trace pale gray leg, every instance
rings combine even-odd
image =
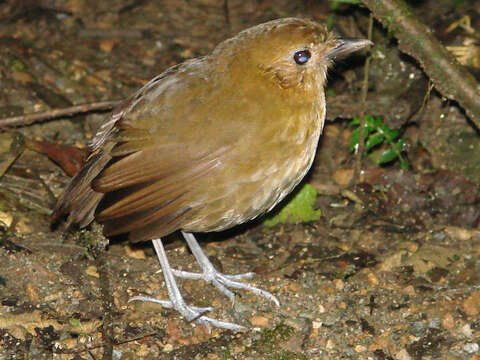
[[[133,297],[128,301],[146,301],[158,303],[167,308],[172,308],[176,310],[189,321],[193,321],[207,326],[212,325],[216,327],[234,330],[240,330],[245,328],[233,323],[224,322],[202,315],[213,310],[211,307],[203,308],[188,306],[185,302],[180,292],[173,273],[168,261],[161,239],[156,239],[152,241],[164,275],[165,281],[169,296],[170,301],[160,300],[148,297],[140,296]]]
[[[267,298],[279,306],[279,302],[273,294],[245,283],[239,282],[236,280],[247,279],[253,277],[255,273],[247,273],[235,275],[225,275],[218,272],[200,247],[193,234],[182,231],[182,233],[187,243],[203,272],[204,273],[194,273],[172,269],[173,275],[183,278],[192,279],[201,279],[215,286],[233,302],[234,302],[235,294],[227,288],[244,289],[250,291],[257,295]]]

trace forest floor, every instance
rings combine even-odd
[[[0,133],[0,359],[221,359],[445,359],[480,360],[480,137],[460,108],[431,90],[429,81],[413,59],[400,53],[395,42],[378,23],[373,32],[374,48],[338,64],[330,75],[327,89],[328,119],[313,168],[305,181],[319,191],[314,208],[321,211],[320,220],[266,227],[260,219],[227,232],[202,235],[200,243],[215,265],[227,274],[255,271],[251,284],[271,292],[280,300],[280,307],[250,293],[238,291],[235,305],[208,284],[186,280],[179,281],[187,303],[215,308],[209,316],[245,326],[247,330],[238,333],[191,324],[175,312],[150,303],[127,302],[135,294],[167,299],[166,287],[150,242],[132,245],[123,239],[112,239],[107,247],[99,225],[71,233],[50,230],[49,216],[56,199],[71,178],[51,159],[61,152],[72,167],[77,157],[71,146],[84,148],[108,113],[95,113],[53,120]],[[0,3],[0,118],[86,103],[124,99],[158,73],[179,62],[208,53],[218,43],[245,28],[275,18],[291,16],[306,17],[326,23],[344,37],[366,37],[368,24],[367,9],[324,1],[193,0],[139,1],[11,1]],[[398,160],[382,166],[375,163],[376,155],[389,149],[385,143],[366,155],[360,180],[349,187],[356,159],[349,149],[352,128],[348,120],[361,114],[360,107],[368,115],[382,118],[388,129],[399,129],[405,143],[403,156],[408,165],[402,170]],[[464,45],[468,27],[480,29],[480,10],[467,2],[423,1],[414,10],[445,45]],[[199,270],[180,236],[174,234],[166,239],[169,261],[176,269]],[[371,56],[367,101],[360,104],[365,57]],[[465,15],[470,20],[461,26],[450,26]],[[49,148],[49,144],[63,144],[66,148]],[[474,62],[469,70],[479,75]]]

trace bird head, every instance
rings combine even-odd
[[[342,58],[354,51],[359,50],[371,44],[367,39],[347,40],[338,38],[323,25],[310,20],[295,18],[285,18],[268,22],[245,30],[234,37],[218,45],[211,56],[221,59],[229,59],[225,64],[225,70],[237,75],[237,78],[246,81],[250,81],[257,76],[268,78],[270,82],[281,88],[308,91],[312,90],[317,91],[323,88],[329,66],[338,58]]]

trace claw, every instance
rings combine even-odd
[[[176,310],[188,321],[204,325],[210,330],[210,326],[218,327],[235,331],[244,330],[245,327],[233,323],[220,321],[204,315],[214,310],[212,307],[198,307],[187,305],[184,300],[181,294],[175,279],[177,277],[197,280],[201,279],[210,283],[229,298],[233,303],[235,299],[235,294],[228,288],[238,289],[242,289],[250,291],[257,295],[267,298],[278,306],[280,305],[278,300],[273,294],[245,283],[238,280],[248,279],[254,276],[252,272],[235,275],[225,275],[218,272],[208,258],[203,252],[194,236],[190,233],[182,232],[189,246],[203,271],[202,273],[195,273],[172,269],[168,261],[161,239],[152,240],[159,261],[161,266],[170,300],[161,300],[145,296],[136,296],[130,299],[129,302],[138,301],[151,302],[159,304],[166,308],[170,308]]]
[[[152,241],[163,272],[164,277],[170,300],[161,300],[144,296],[136,296],[130,299],[129,302],[136,301],[146,301],[160,304],[161,305],[166,308],[171,308],[177,311],[189,321],[204,325],[210,330],[210,326],[228,329],[233,331],[237,331],[245,329],[243,326],[232,323],[220,321],[210,317],[205,316],[204,314],[212,311],[213,307],[200,307],[190,306],[186,304],[181,294],[175,279],[174,275],[167,258],[161,239],[156,239]]]
[[[204,316],[204,314],[213,311],[214,307],[201,307],[189,306],[185,304],[179,308],[176,307],[172,301],[155,299],[155,298],[143,296],[136,296],[131,298],[128,302],[138,301],[158,303],[159,304],[166,308],[172,308],[178,311],[182,315],[189,321],[206,326],[210,332],[210,325],[215,327],[227,329],[234,331],[246,330],[246,328],[240,325],[232,323],[220,321],[210,317]]]
[[[203,272],[204,273],[195,273],[172,269],[172,273],[177,277],[197,280],[201,279],[213,285],[233,302],[234,301],[235,294],[227,288],[231,288],[248,290],[255,294],[266,298],[274,303],[278,306],[280,306],[278,299],[272,294],[264,290],[255,287],[249,284],[236,281],[253,277],[255,274],[251,272],[234,275],[225,275],[217,271],[206,255],[204,253],[192,233],[182,232],[182,233]]]

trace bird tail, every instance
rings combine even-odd
[[[67,229],[76,224],[80,227],[86,227],[94,218],[95,211],[104,194],[94,191],[91,186],[91,182],[103,169],[110,160],[111,156],[102,151],[98,151],[89,157],[87,162],[80,172],[75,175],[58,200],[53,212],[51,220],[51,227],[57,227],[63,220],[67,220],[63,223],[62,228]]]

